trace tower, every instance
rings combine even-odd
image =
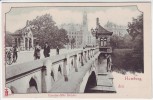
[[[83,25],[84,29],[88,30],[88,24],[87,17],[87,13],[85,12],[83,12]]]
[[[85,47],[88,43],[88,23],[87,18],[87,14],[84,10],[83,14],[83,18],[82,29],[83,38],[82,42],[82,46]]]

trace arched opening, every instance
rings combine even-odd
[[[50,74],[51,76],[51,86],[55,83],[54,72],[52,70]]]
[[[98,86],[97,85],[96,75],[94,71],[92,71],[91,75],[89,76],[85,89],[85,91],[83,92],[88,93],[92,93],[92,92],[91,88],[96,87],[94,86]]]
[[[81,62],[81,58],[79,56],[79,62]]]
[[[58,72],[60,72],[62,75],[61,67],[59,65]]]
[[[74,68],[74,63],[72,58],[71,62],[71,66],[69,67],[69,71]]]
[[[10,89],[12,93],[13,94],[18,93],[16,88],[12,86],[11,85]]]
[[[37,84],[34,78],[31,78],[29,82],[29,87],[27,91],[29,93],[38,93],[38,89]]]
[[[62,70],[60,65],[59,64],[58,71],[58,78],[59,80],[62,76]]]
[[[54,76],[53,70],[52,72],[51,70],[51,75],[53,80],[55,81]]]
[[[71,61],[71,65],[73,66],[73,58]]]

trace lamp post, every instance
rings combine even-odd
[[[95,38],[96,36],[96,46],[98,43],[98,28],[93,29],[92,27],[91,32],[92,33]]]
[[[97,40],[98,38],[98,29],[96,29],[98,28],[94,29],[92,27],[91,32],[96,38]]]

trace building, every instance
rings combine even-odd
[[[125,36],[123,35],[128,34],[127,30],[127,26],[124,26],[118,25],[108,21],[104,26],[104,28],[105,28],[110,31],[114,33],[112,34],[115,34],[119,36]]]
[[[83,39],[82,33],[82,29],[81,25],[77,24],[69,23],[71,24],[63,24],[59,27],[64,29],[68,32],[67,33],[70,43],[69,41],[69,45],[71,45],[71,42],[74,38],[75,42],[74,45],[73,43],[75,49],[76,48],[80,48],[82,44],[82,37]],[[70,48],[69,46],[68,48]]]
[[[75,39],[74,47],[76,48],[80,48],[90,45],[94,45],[95,43],[95,37],[92,36],[91,32],[88,31],[88,23],[87,14],[85,11],[83,14],[83,20],[82,24],[74,24],[72,23],[59,25],[61,26],[58,28],[62,28],[66,30],[68,34],[69,40],[72,41],[70,40]]]
[[[112,49],[110,45],[110,37],[112,36],[113,32],[107,30],[101,26],[99,22],[99,18],[97,18],[96,21],[96,29],[95,30],[93,29],[91,30],[94,37],[95,36],[97,40],[96,43],[97,41],[97,45],[99,45],[99,50],[100,48],[101,53],[107,54],[112,53]]]
[[[13,38],[12,42],[14,46],[15,44],[19,49],[20,50],[29,50],[33,49],[34,45],[34,39],[33,35],[32,28],[35,28],[33,26],[29,25],[29,24],[28,20],[26,26],[22,29],[21,30],[17,30],[14,34],[11,34]]]
[[[96,45],[96,38],[94,37],[93,36],[91,32],[89,31],[88,30],[88,23],[87,14],[85,11],[83,14],[83,21],[82,25],[83,29],[82,28],[83,32],[83,41],[82,45],[83,47],[87,46],[91,46]]]

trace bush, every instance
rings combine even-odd
[[[113,52],[112,56],[112,60],[113,66],[112,65],[113,70],[121,73],[125,74],[126,71],[133,72],[131,73],[140,72],[144,72],[143,59],[144,58],[140,55],[135,54],[132,49],[115,49]]]

